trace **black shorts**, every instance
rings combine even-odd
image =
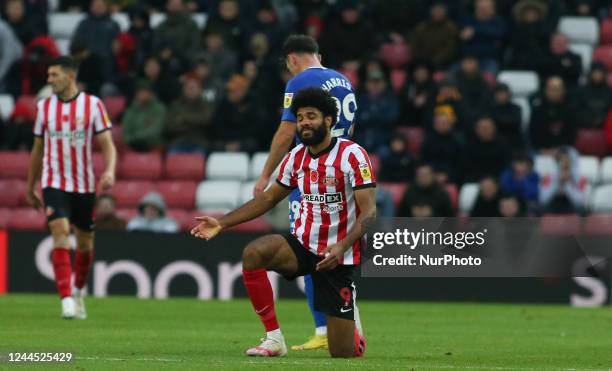
[[[354,320],[354,301],[355,289],[353,277],[354,265],[339,265],[335,268],[329,271],[316,271],[316,264],[323,259],[306,249],[299,241],[296,237],[291,234],[287,234],[283,236],[287,241],[292,249],[298,261],[298,270],[294,276],[285,276],[286,279],[291,280],[297,277],[310,274],[312,278],[314,297],[314,309],[328,315],[345,319]]]
[[[68,218],[69,221],[82,231],[93,231],[94,227],[94,222],[93,218],[95,199],[95,193],[80,193],[66,192],[58,189],[50,188],[43,188],[43,198],[45,206],[45,211],[48,222],[60,218]]]

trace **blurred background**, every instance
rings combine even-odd
[[[98,198],[97,229],[140,230],[171,233],[188,230],[195,214],[224,213],[251,198],[254,181],[260,175],[273,134],[279,122],[285,84],[291,77],[279,62],[280,48],[287,34],[304,32],[319,41],[324,66],[337,69],[347,76],[358,93],[354,140],[369,151],[378,180],[377,199],[380,216],[539,216],[551,231],[586,233],[612,233],[612,156],[612,50],[612,0],[436,0],[249,0],[5,0],[1,1],[0,40],[0,227],[13,231],[45,231],[45,216],[27,207],[24,196],[36,100],[51,94],[45,83],[49,59],[66,53],[80,60],[79,88],[103,98],[114,126],[112,131],[120,156],[117,183],[111,194]],[[266,232],[287,229],[287,205],[282,204],[274,213],[237,227],[236,232]],[[103,167],[102,155],[93,154],[98,175]]]

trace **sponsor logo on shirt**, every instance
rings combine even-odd
[[[304,194],[302,199],[306,202],[315,203],[322,203],[329,204],[342,203],[342,193],[326,193],[324,194]]]
[[[329,186],[334,186],[338,184],[340,182],[334,177],[330,176],[326,176],[323,181],[324,185]]]

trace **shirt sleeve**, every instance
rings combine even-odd
[[[295,116],[291,110],[291,106],[296,92],[300,89],[299,84],[295,79],[291,79],[286,85],[283,103],[283,111],[281,121],[287,121],[296,122],[297,120]]]
[[[112,125],[109,117],[105,107],[101,100],[97,99],[95,103],[94,114],[94,130],[96,135],[104,131],[111,129]]]
[[[297,179],[296,175],[293,170],[294,168],[295,154],[294,150],[286,155],[281,163],[281,167],[276,182],[282,186],[286,188],[293,189],[297,187]]]
[[[37,103],[37,108],[36,119],[33,128],[33,132],[34,136],[42,137],[44,134],[44,100],[42,100]]]
[[[349,168],[349,177],[351,185],[353,189],[358,189],[372,187],[376,187],[376,181],[369,156],[365,150],[359,146],[355,146],[348,156]]]

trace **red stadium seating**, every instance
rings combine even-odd
[[[116,202],[117,208],[136,208],[141,198],[146,194],[155,190],[154,184],[148,181],[118,181],[112,189],[112,194]]]
[[[586,234],[601,235],[612,235],[612,214],[594,214],[588,216],[585,220],[584,231]]]
[[[233,227],[228,230],[235,232],[272,232],[272,227],[267,221],[264,216],[260,216],[260,217]]]
[[[420,127],[399,127],[397,130],[405,135],[406,139],[406,144],[409,151],[413,156],[417,157],[420,155],[421,147],[425,136],[424,129]]]
[[[26,183],[24,180],[12,179],[6,180],[0,180],[0,207],[16,207],[20,205],[25,205],[25,199]]]
[[[138,210],[135,208],[130,208],[128,209],[118,209],[116,210],[116,214],[118,217],[123,219],[127,222],[134,217],[138,215]]]
[[[195,223],[194,219],[191,216],[191,212],[181,209],[169,209],[167,212],[167,216],[175,220],[179,226],[180,231],[186,231],[190,229]]]
[[[407,76],[406,71],[405,71],[401,69],[395,69],[393,70],[392,70],[390,75],[392,88],[395,94],[399,94],[402,90],[404,87],[407,80]]]
[[[29,118],[31,122],[34,122],[36,118],[37,110],[37,97],[33,95],[23,95],[19,97],[15,103],[16,107],[18,105],[22,105],[23,107],[27,109],[28,115]]]
[[[449,196],[454,210],[456,210],[458,206],[458,189],[457,185],[450,183],[452,184],[447,184],[445,185],[445,189]]]
[[[603,130],[597,129],[578,129],[577,136],[575,146],[579,153],[583,155],[592,155],[600,157],[604,157],[607,152],[607,146],[606,144]]]
[[[110,119],[113,124],[116,125],[118,124],[117,119],[123,112],[126,107],[126,102],[124,96],[108,96],[104,98],[104,104]]]
[[[42,231],[46,229],[46,218],[44,213],[36,210],[32,208],[18,208],[16,209],[12,209],[10,215],[7,225],[9,229],[20,230],[27,230]]]
[[[30,157],[29,152],[18,152],[0,151],[0,178],[17,178],[26,179],[29,167]]]
[[[388,67],[393,68],[399,68],[405,65],[410,61],[411,57],[410,45],[403,43],[386,43],[381,46],[381,48],[379,52],[379,56]]]
[[[546,214],[540,218],[540,227],[542,232],[546,234],[563,235],[570,235],[579,234],[581,231],[581,222],[580,217],[576,214]]]
[[[203,156],[196,154],[172,154],[167,156],[164,165],[164,177],[170,179],[177,179],[194,180],[199,181],[204,179],[205,171],[205,159]]]
[[[94,173],[97,180],[103,172],[105,168],[105,164],[103,154],[99,152],[95,152],[94,154],[93,152],[93,161]]]
[[[392,197],[395,208],[397,209],[407,189],[408,185],[405,183],[381,183],[380,186],[384,189],[390,192]]]
[[[345,69],[342,69],[338,72],[341,72],[349,81],[355,90],[359,85],[360,81],[359,80],[359,76],[357,72],[357,71]]]
[[[612,18],[605,18],[607,19],[603,19],[600,25],[600,45],[611,45],[612,43]]]
[[[168,208],[180,208],[190,210],[195,207],[195,196],[197,185],[196,181],[160,181],[155,184],[155,187],[163,196]]]
[[[601,61],[607,66],[608,70],[612,70],[612,45],[606,45],[596,48],[593,54],[593,61]]]
[[[159,179],[162,174],[162,162],[160,153],[156,152],[144,153],[126,152],[121,158],[119,162],[120,164],[120,177],[123,179],[143,179],[152,180]]]
[[[8,227],[8,222],[10,218],[11,213],[11,209],[7,208],[0,208],[0,230],[5,229]]]
[[[374,172],[375,176],[378,176],[380,169],[381,166],[379,157],[375,154],[369,154],[370,161],[373,169],[373,174]]]

